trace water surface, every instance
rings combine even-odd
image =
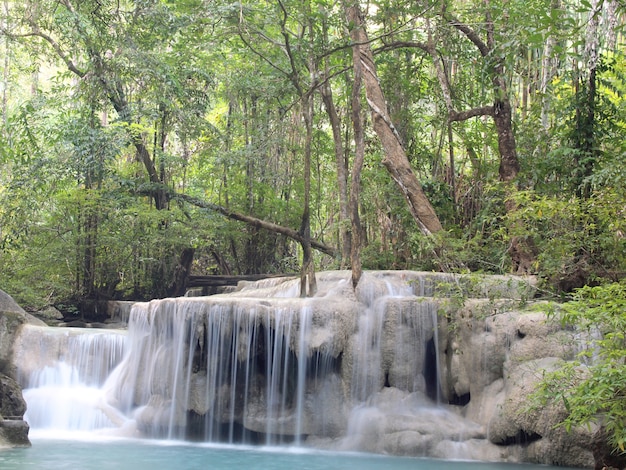
[[[545,470],[551,467],[520,464],[508,464],[393,457],[367,454],[326,452],[299,448],[266,448],[235,446],[199,445],[179,442],[139,440],[97,440],[90,441],[43,439],[32,439],[32,448],[0,451],[0,470],[64,470],[227,470],[239,469],[252,470],[443,470]]]

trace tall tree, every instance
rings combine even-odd
[[[447,111],[449,122],[459,122],[478,117],[487,116],[493,120],[497,135],[499,158],[499,179],[504,184],[508,195],[505,200],[505,209],[510,212],[517,210],[513,196],[517,176],[520,170],[520,165],[517,154],[517,148],[513,126],[513,108],[507,83],[509,79],[504,58],[497,42],[498,34],[493,17],[492,6],[488,0],[483,1],[481,28],[480,32],[471,27],[469,23],[460,19],[448,8],[448,4],[444,2],[439,15],[445,24],[457,31],[474,46],[483,62],[481,69],[487,73],[491,84],[493,104],[479,106],[459,111],[454,100],[454,93],[451,86],[449,72],[446,67],[446,57],[439,49],[446,34],[444,27],[435,28],[430,18],[426,18],[427,42],[410,42],[395,44],[417,47],[425,51],[431,56]],[[526,273],[530,271],[534,256],[532,250],[524,241],[517,237],[512,237],[510,253],[514,268],[519,273]],[[502,29],[506,25],[499,25]]]
[[[361,173],[365,157],[365,134],[361,103],[363,75],[363,69],[360,57],[362,45],[356,44],[352,45],[354,78],[352,87],[351,106],[351,112],[355,145],[355,153],[352,172],[349,203],[351,222],[351,274],[353,289],[357,287],[362,274],[362,262],[361,258],[362,240],[362,229],[359,211],[361,178]]]
[[[318,70],[313,48],[314,34],[313,22],[309,1],[299,5],[300,9],[298,15],[292,16],[287,4],[282,0],[277,0],[277,16],[279,40],[271,40],[269,34],[261,29],[252,31],[252,34],[279,48],[286,57],[286,64],[273,61],[269,55],[264,55],[250,39],[250,25],[242,14],[239,29],[240,36],[249,49],[259,55],[275,69],[286,77],[295,91],[298,101],[298,109],[305,127],[305,137],[302,151],[303,169],[303,184],[304,188],[302,213],[300,225],[301,243],[303,258],[301,270],[301,296],[314,295],[316,288],[315,268],[311,248],[311,209],[310,205],[311,185],[311,159],[314,111],[313,98],[317,85]]]
[[[415,221],[422,232],[428,236],[441,230],[442,226],[435,212],[412,169],[405,152],[401,139],[390,118],[383,92],[380,86],[372,51],[358,3],[345,4],[345,12],[353,45],[358,45],[359,61],[363,71],[363,78],[368,103],[372,117],[373,127],[380,140],[385,152],[385,157],[382,162],[404,196]]]

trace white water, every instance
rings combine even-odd
[[[425,411],[437,410],[449,421],[452,415],[436,408],[439,401],[439,348],[437,336],[437,303],[413,294],[432,293],[432,281],[421,279],[400,283],[384,276],[366,276],[355,295],[346,275],[334,275],[320,284],[318,297],[300,300],[298,281],[266,280],[232,295],[167,299],[135,304],[130,315],[127,335],[112,331],[26,328],[16,346],[16,360],[28,407],[27,418],[35,435],[41,431],[119,434],[173,440],[278,445],[285,444],[308,445],[317,443],[334,448],[378,451],[376,438],[362,433],[371,425],[372,432],[380,433],[390,409],[384,399],[396,404],[391,414],[405,413],[413,420],[427,419],[433,433],[437,433],[437,416]],[[402,400],[381,391],[397,391]]]
[[[28,359],[21,362],[22,367],[18,370],[28,408],[25,418],[33,429],[91,431],[95,429],[118,428],[124,420],[119,411],[109,403],[106,394],[105,381],[124,355],[125,336],[119,332],[107,332],[75,329],[67,331],[30,326],[22,333],[21,340],[22,347],[17,355]]]

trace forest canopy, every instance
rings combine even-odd
[[[3,1],[0,25],[2,112],[0,141],[0,284],[27,307],[89,299],[125,298],[142,299],[178,294],[185,283],[180,274],[309,273],[322,269],[409,269],[536,274],[545,290],[555,293],[622,278],[626,269],[626,118],[623,94],[626,87],[622,6],[615,0],[456,1],[340,3],[323,0],[227,2],[220,0],[82,0]]]

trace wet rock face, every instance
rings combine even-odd
[[[0,376],[0,415],[6,419],[21,419],[26,411],[26,404],[23,398],[21,389],[18,383],[13,379],[7,376]]]
[[[23,420],[2,420],[0,423],[0,448],[7,447],[30,447],[31,444],[28,438],[29,428],[28,423]]]
[[[495,277],[475,283],[449,276],[407,272],[385,272],[366,275],[355,293],[351,290],[345,273],[319,273],[319,295],[310,299],[297,299],[298,285],[292,281],[249,284],[230,296],[158,301],[136,306],[134,323],[141,317],[151,332],[145,338],[159,338],[152,353],[139,346],[145,357],[128,376],[139,377],[158,366],[159,374],[150,374],[153,393],[141,415],[140,427],[146,431],[165,428],[165,418],[183,428],[186,414],[172,412],[175,408],[188,409],[215,434],[220,427],[259,435],[281,435],[281,442],[306,436],[310,443],[329,438],[334,448],[417,456],[590,466],[593,455],[581,445],[584,436],[566,436],[554,430],[563,410],[526,411],[526,398],[541,377],[538,371],[575,354],[570,337],[540,312],[519,311],[520,292],[529,293],[512,279]],[[193,357],[189,382],[172,386],[172,377],[185,377],[176,364],[165,365],[180,350],[179,357]],[[187,340],[175,345],[170,338],[183,338],[166,322],[177,317],[172,325],[190,324],[184,330],[193,332],[195,352],[188,351]],[[448,299],[460,289],[472,289],[467,294],[485,298],[466,298],[461,307]]]
[[[488,441],[499,446],[517,447],[518,460],[525,462],[576,467],[593,467],[594,459],[589,447],[593,434],[591,430],[579,429],[569,433],[556,425],[565,418],[565,407],[551,405],[538,410],[529,406],[528,398],[540,383],[543,371],[554,371],[560,361],[572,359],[576,353],[577,343],[572,332],[563,331],[557,320],[548,318],[544,312],[519,310],[514,304],[484,300],[471,300],[454,314],[455,331],[448,333],[447,342],[455,346],[447,349],[453,356],[447,359],[448,394],[470,393],[471,399],[465,408],[465,416],[486,427]]]
[[[26,314],[12,308],[17,307],[17,303],[13,305],[8,299],[12,300],[8,295],[0,291],[0,373],[5,374],[14,375],[14,369],[12,365],[12,349],[14,338],[18,328],[24,323],[24,316]]]
[[[12,358],[15,338],[21,326],[26,323],[36,324],[40,322],[27,314],[6,292],[0,291],[0,447],[26,446],[30,445],[28,438],[29,426],[23,419],[26,408],[26,404],[23,398],[21,389],[15,379],[16,373]]]
[[[28,435],[29,428],[27,423],[22,419],[26,409],[26,404],[22,396],[22,390],[16,381],[8,376],[0,375],[0,447],[30,446]]]

